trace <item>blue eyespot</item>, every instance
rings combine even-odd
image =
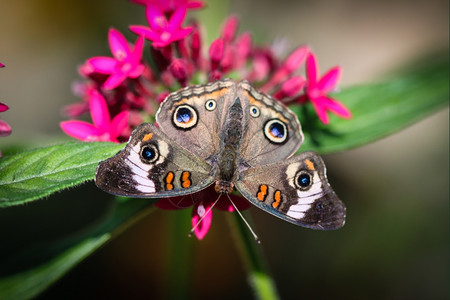
[[[196,126],[198,119],[198,115],[196,110],[192,107],[188,105],[181,105],[179,106],[178,106],[173,115],[173,124],[177,127],[183,130],[188,130]]]
[[[287,127],[281,120],[277,119],[272,119],[267,122],[266,123],[264,127],[264,134],[267,139],[271,142],[277,144],[282,144],[287,141],[288,134]]]
[[[274,123],[270,125],[269,130],[269,131],[272,135],[273,136],[277,138],[283,138],[285,133],[284,128],[280,123]]]
[[[307,173],[301,173],[297,178],[297,182],[298,186],[302,188],[306,188],[306,187],[310,186],[311,182],[311,176]]]
[[[250,107],[250,115],[255,118],[258,117],[259,117],[260,113],[260,111],[258,107],[253,105],[251,106]]]
[[[215,109],[216,107],[216,101],[212,99],[208,100],[205,104],[205,106],[206,110],[211,111]]]
[[[143,147],[141,151],[141,156],[143,160],[150,163],[155,161],[158,159],[159,155],[158,151],[155,145],[147,145]]]
[[[192,112],[187,108],[183,108],[185,107],[178,109],[176,116],[178,122],[181,123],[188,123],[192,118]]]

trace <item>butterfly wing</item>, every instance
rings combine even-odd
[[[329,184],[325,172],[325,166],[320,156],[313,152],[304,152],[285,161],[249,169],[240,174],[240,178],[236,184],[237,189],[251,202],[262,209],[282,219],[301,226],[315,229],[328,230],[340,228],[344,225],[346,208],[336,195]]]
[[[162,103],[156,115],[156,120],[161,130],[177,143],[197,155],[201,158],[206,159],[219,152],[220,142],[220,134],[228,109],[232,105],[232,101],[236,92],[236,83],[229,79],[225,79],[204,85],[190,86],[169,95]]]
[[[126,147],[114,156],[102,162],[98,166],[95,178],[96,185],[104,191],[117,195],[136,197],[166,197],[177,196],[194,193],[209,186],[214,180],[210,175],[211,166],[196,156],[172,141],[154,125],[145,123],[139,126],[133,133]]]
[[[240,157],[251,166],[265,165],[286,159],[296,152],[302,143],[303,139],[303,135],[300,124],[296,115],[284,105],[280,102],[256,90],[248,82],[244,81],[238,84],[238,95],[243,105],[245,124],[244,134],[240,151]]]

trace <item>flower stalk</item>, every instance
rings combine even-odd
[[[268,270],[262,251],[261,245],[256,242],[248,227],[245,224],[238,214],[235,213],[228,216],[228,220],[237,246],[242,260],[246,268],[249,284],[253,290],[256,299],[267,300],[271,300],[280,299],[275,283]],[[247,221],[250,221],[250,215],[243,213]]]

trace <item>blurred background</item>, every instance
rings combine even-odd
[[[449,111],[447,107],[413,126],[372,144],[342,153],[325,156],[329,179],[337,193],[347,206],[347,222],[343,229],[331,232],[318,232],[293,226],[255,208],[250,209],[255,230],[261,239],[263,250],[280,293],[283,299],[443,299],[449,296]],[[136,38],[126,30],[129,24],[146,24],[143,7],[124,1],[86,1],[29,0],[25,1],[3,1],[0,5],[0,61],[7,66],[0,71],[0,101],[10,105],[10,110],[0,115],[13,128],[13,135],[0,139],[0,150],[8,144],[48,145],[63,137],[58,125],[64,118],[60,112],[64,105],[80,101],[72,92],[71,85],[78,77],[76,69],[87,57],[110,54],[107,42],[108,28],[116,27],[132,40]],[[239,29],[252,31],[259,42],[277,41],[286,54],[299,44],[309,44],[318,56],[322,73],[338,63],[344,70],[341,87],[376,81],[421,57],[449,49],[449,2],[442,0],[424,0],[364,1],[358,0],[314,1],[283,0],[273,1],[206,1],[208,6],[238,15],[242,21]],[[157,299],[167,296],[167,253],[171,244],[167,232],[173,218],[186,217],[180,212],[156,211],[83,262],[43,295],[42,299],[116,298]],[[210,232],[203,241],[189,240],[194,250],[189,257],[191,269],[188,280],[170,289],[189,287],[186,297],[198,299],[219,298],[249,299],[253,294],[247,283],[243,266],[232,238],[224,213],[216,212]],[[1,247],[35,237],[47,238],[93,221],[91,216],[106,205],[100,193],[90,184],[23,207],[3,209],[0,213]],[[191,14],[214,24],[220,24],[223,18],[208,13],[207,9]],[[208,28],[209,41],[216,37],[217,25]]]

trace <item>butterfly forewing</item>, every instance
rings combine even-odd
[[[280,102],[256,90],[248,83],[248,82],[244,81],[239,83],[238,88],[238,95],[243,103],[244,115],[244,131],[240,153],[241,158],[246,161],[249,165],[254,166],[269,164],[286,159],[296,152],[301,145],[303,140],[303,136],[300,124],[296,115]]]
[[[194,193],[210,185],[215,180],[210,175],[210,165],[193,154],[172,142],[168,137],[152,124],[141,124],[133,133],[130,141],[125,148],[113,157],[100,163],[97,169],[95,181],[98,187],[113,194],[136,197],[168,197]]]
[[[243,195],[255,205],[289,222],[309,228],[327,230],[340,228],[344,225],[346,208],[331,188],[326,177],[324,164],[321,158],[313,152],[306,152],[282,162],[248,169],[241,174],[236,186]]]
[[[173,139],[176,143],[189,150],[201,158],[205,159],[219,152],[220,144],[220,134],[226,114],[236,93],[236,83],[231,80],[220,80],[206,85],[192,86],[171,94],[163,101],[156,115],[156,120],[162,131]]]

